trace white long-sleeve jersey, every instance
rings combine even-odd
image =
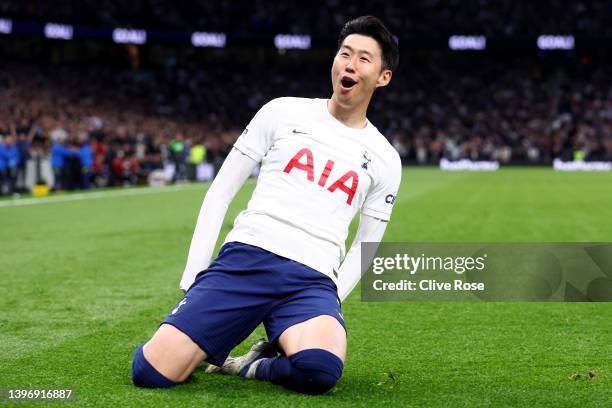
[[[192,284],[196,274],[208,266],[227,207],[256,164],[261,163],[261,168],[255,190],[246,210],[240,213],[225,242],[241,242],[260,247],[281,256],[295,260],[327,275],[338,284],[341,298],[345,298],[358,281],[361,272],[359,250],[355,245],[362,241],[379,241],[389,220],[401,178],[401,163],[397,152],[369,121],[364,129],[349,128],[338,121],[327,111],[326,99],[280,98],[268,103],[260,110],[241,135],[204,200],[193,237],[187,264],[180,287],[186,289]],[[357,238],[341,268],[339,263],[344,257],[349,224],[358,211],[362,214]]]

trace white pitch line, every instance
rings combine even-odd
[[[0,207],[10,207],[32,205],[56,203],[68,202],[102,198],[117,197],[151,194],[193,190],[202,189],[203,192],[205,187],[201,184],[192,184],[188,185],[183,185],[164,187],[147,187],[122,190],[111,190],[100,192],[78,193],[59,196],[44,197],[38,198],[17,199],[0,201]]]

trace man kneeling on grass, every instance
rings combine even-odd
[[[261,108],[237,141],[205,197],[198,218],[181,284],[186,294],[176,305],[151,339],[135,351],[131,373],[134,384],[141,387],[170,387],[185,380],[204,360],[211,364],[205,372],[227,374],[268,381],[305,394],[320,394],[332,389],[341,376],[346,353],[346,334],[340,303],[356,285],[361,275],[361,242],[378,242],[382,239],[400,183],[401,163],[398,154],[385,138],[365,117],[374,90],[389,84],[398,60],[397,44],[385,26],[376,17],[364,16],[348,22],[342,29],[331,71],[333,93],[329,99],[281,98],[273,100]],[[239,214],[217,258],[211,263],[211,258],[228,205],[258,163],[261,167],[256,187],[247,209]],[[241,357],[228,357],[230,351],[252,333],[263,321],[269,341],[260,341]],[[350,223],[358,211],[360,215],[358,233],[340,268]]]

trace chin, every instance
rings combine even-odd
[[[354,98],[348,95],[336,94],[336,100],[339,104],[344,105],[353,105],[354,103]]]

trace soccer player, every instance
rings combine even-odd
[[[151,339],[135,351],[132,368],[132,378],[135,385],[143,387],[168,387],[183,381],[205,360],[212,365],[206,370],[268,381],[302,393],[321,394],[331,389],[341,377],[346,353],[346,332],[340,304],[361,278],[360,244],[365,241],[378,242],[382,239],[400,183],[401,165],[399,156],[385,138],[365,117],[374,90],[389,84],[398,60],[398,47],[388,29],[375,17],[363,16],[348,22],[342,29],[331,71],[333,93],[330,99],[279,98],[264,105],[244,130],[226,159],[203,201],[190,247],[187,263],[180,285],[186,292]],[[228,205],[258,163],[261,167],[255,189],[247,209],[239,214],[216,259],[211,263],[211,258]],[[230,351],[241,342],[263,321],[269,342],[259,341],[246,355],[236,358],[228,357]],[[361,218],[355,239],[341,266],[350,222],[359,210]]]

